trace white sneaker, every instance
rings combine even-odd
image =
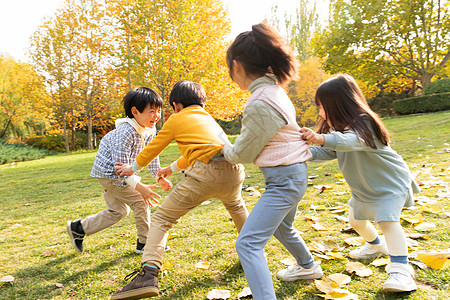
[[[417,288],[416,284],[414,280],[414,271],[410,264],[391,263],[386,266],[386,270],[389,275],[389,277],[383,285],[383,290],[386,292],[410,292],[416,290]]]
[[[287,268],[282,270],[277,273],[278,278],[283,281],[294,281],[304,279],[317,279],[322,277],[323,275],[322,269],[319,262],[314,262],[313,268],[308,269],[302,267],[295,263]]]
[[[354,259],[372,259],[377,257],[381,255],[386,255],[388,254],[388,250],[386,244],[384,236],[380,236],[380,244],[375,245],[367,243],[367,242],[362,246],[355,249],[350,252],[349,251],[349,256]]]

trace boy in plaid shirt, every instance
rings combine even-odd
[[[155,198],[161,197],[152,191],[157,185],[147,185],[140,182],[140,177],[136,175],[120,178],[115,172],[115,163],[120,162],[126,162],[131,164],[139,153],[156,135],[155,125],[161,117],[161,111],[163,104],[161,97],[154,90],[144,87],[139,87],[127,93],[123,100],[123,106],[127,118],[116,119],[116,128],[104,136],[100,143],[90,176],[98,179],[104,190],[104,197],[107,208],[99,213],[89,216],[82,220],[68,221],[66,225],[73,247],[79,252],[83,252],[83,242],[85,235],[90,235],[109,227],[128,215],[130,208],[133,209],[138,239],[135,253],[142,253],[146,242],[149,229],[150,214],[148,205],[153,206],[149,199],[157,202]],[[159,156],[148,165],[148,169],[157,182],[167,191],[171,188],[171,182],[156,175],[160,167]]]

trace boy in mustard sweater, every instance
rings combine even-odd
[[[244,179],[244,167],[240,164],[229,164],[220,152],[222,145],[230,143],[222,129],[203,108],[206,101],[206,95],[202,86],[198,83],[187,81],[180,81],[174,85],[169,97],[169,101],[174,111],[155,138],[140,152],[132,166],[119,163],[115,173],[121,176],[130,175],[146,166],[156,157],[175,139],[182,156],[168,167],[161,169],[157,175],[165,178],[174,172],[182,169],[185,176],[173,189],[153,214],[145,248],[142,259],[142,269],[131,282],[112,295],[111,299],[137,299],[150,297],[158,295],[158,271],[162,264],[162,259],[169,229],[178,222],[180,218],[191,210],[210,198],[217,198],[222,202],[228,211],[239,233],[248,215],[246,207],[241,195],[242,183]],[[149,199],[147,195],[143,194],[144,198]]]

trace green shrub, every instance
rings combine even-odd
[[[227,135],[235,135],[240,134],[241,124],[241,120],[242,116],[241,115],[237,115],[234,119],[230,121],[216,120],[216,121],[222,128]]]
[[[25,143],[30,146],[41,149],[45,149],[50,151],[54,151],[61,152],[65,150],[64,139],[65,138],[61,135],[57,134],[51,134],[43,136],[28,137]]]
[[[37,149],[21,143],[16,143],[10,144],[3,140],[0,140],[0,164],[10,163],[12,162],[33,160],[42,158],[50,154],[47,150]]]
[[[398,100],[393,102],[393,107],[396,114],[404,115],[408,114],[428,112],[433,112],[446,110],[450,110],[450,93],[443,93],[439,94],[435,94],[409,98]]]
[[[443,93],[450,93],[450,78],[446,78],[448,79],[442,79],[436,80],[427,85],[427,86],[424,91],[424,95],[438,94]]]

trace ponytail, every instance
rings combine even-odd
[[[298,61],[286,40],[272,27],[266,24],[258,24],[252,26],[252,31],[246,31],[237,36],[235,40],[230,46],[227,51],[227,63],[231,77],[233,65],[233,60],[239,61],[243,66],[247,73],[257,75],[263,76],[268,74],[275,75],[279,84],[284,85],[297,76]]]

